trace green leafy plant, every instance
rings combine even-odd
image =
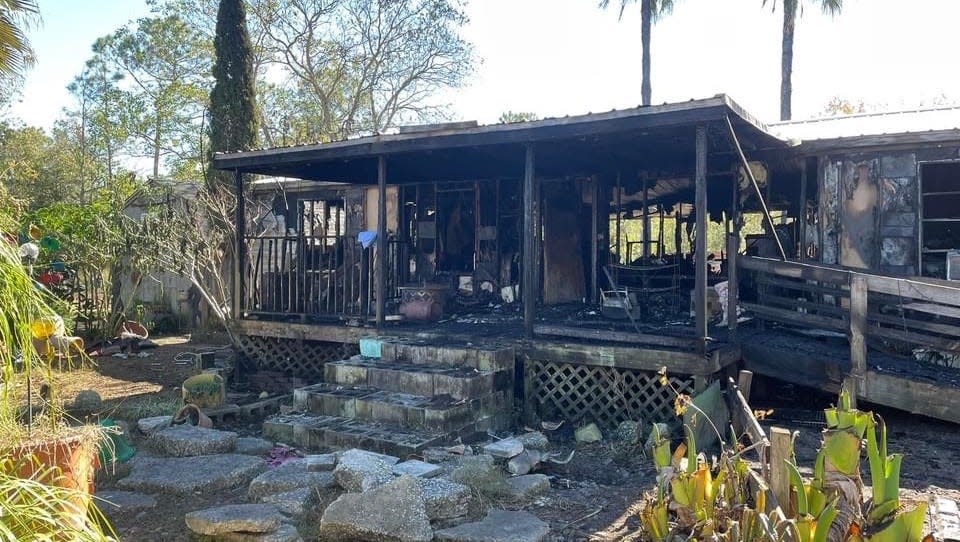
[[[903,458],[902,454],[887,454],[887,429],[884,421],[878,416],[871,416],[866,428],[867,444],[867,452],[870,468],[873,497],[860,533],[852,538],[875,542],[919,542],[923,537],[923,524],[926,513],[926,503],[920,503],[911,508],[901,507],[900,494],[900,471]],[[877,431],[879,425],[879,437]]]
[[[48,520],[76,526],[79,530],[93,528],[75,523],[75,517],[86,518],[85,510],[77,511],[77,494],[82,494],[92,474],[93,452],[105,436],[101,428],[94,426],[71,427],[65,418],[52,371],[53,357],[40,352],[50,352],[48,335],[55,325],[51,323],[57,314],[50,308],[51,294],[33,280],[21,261],[16,246],[0,241],[0,368],[4,384],[0,393],[0,457],[4,458],[0,465],[0,525],[7,529],[49,525]],[[76,442],[92,450],[82,472],[68,474],[66,465],[46,464],[74,455],[65,451]],[[48,539],[59,530],[44,531],[37,527],[29,537],[15,537],[11,540]],[[46,393],[34,397],[41,387],[31,385],[35,376],[44,378]],[[68,538],[72,540],[100,540],[104,538]],[[71,481],[66,487],[58,487],[65,481]]]

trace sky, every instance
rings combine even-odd
[[[491,123],[507,110],[530,112],[546,117],[633,107],[640,103],[640,3],[629,6],[619,21],[616,0],[608,11],[597,9],[597,0],[471,0],[467,8],[471,20],[463,32],[476,49],[477,69],[463,88],[441,94],[440,99],[450,104],[453,118]],[[811,0],[802,0],[806,7],[796,26],[793,111],[796,119],[819,115],[831,98],[837,96],[886,109],[903,109],[932,104],[940,95],[960,102],[960,34],[955,23],[960,20],[960,0],[846,0],[843,14],[837,17],[823,16]],[[677,0],[675,11],[655,24],[652,38],[654,103],[681,101],[727,93],[764,122],[778,119],[781,16],[757,0]],[[39,63],[28,75],[21,103],[16,104],[11,113],[26,123],[49,128],[70,100],[65,87],[81,70],[95,39],[150,11],[143,0],[38,0],[44,23],[30,33]]]

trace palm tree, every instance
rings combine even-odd
[[[19,76],[33,61],[33,52],[24,30],[39,19],[39,11],[36,0],[0,0],[0,76]]]
[[[651,30],[654,23],[661,17],[668,14],[673,10],[674,0],[639,0],[641,8],[642,69],[642,79],[641,90],[642,104],[646,106],[651,104],[652,89],[651,84],[651,53],[650,49],[651,39]],[[620,8],[619,17],[622,18],[625,9],[628,4],[638,2],[638,0],[620,0]],[[610,5],[610,0],[600,0],[600,8],[606,9]]]
[[[792,116],[791,104],[792,96],[792,80],[793,50],[795,26],[800,0],[783,0],[782,60],[781,67],[780,120],[790,120]],[[823,13],[833,16],[841,12],[843,5],[843,0],[810,0],[813,4],[818,5]],[[772,4],[773,9],[776,9],[776,0],[763,0],[763,5]]]

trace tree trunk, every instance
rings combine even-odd
[[[641,85],[642,105],[647,106],[651,105],[652,94],[651,77],[651,53],[650,49],[651,41],[651,34],[654,5],[654,0],[641,0],[641,30],[642,52],[642,81]]]
[[[795,24],[798,7],[798,0],[784,0],[783,5],[782,55],[780,102],[780,119],[784,121],[792,118],[791,102],[792,98],[792,77],[793,49]]]
[[[158,180],[159,176],[160,150],[161,134],[161,118],[158,113],[155,119],[154,147],[153,166],[153,178]]]

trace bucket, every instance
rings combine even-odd
[[[422,299],[405,302],[400,307],[400,313],[409,320],[424,321],[434,321],[439,320],[442,315],[442,307],[438,302],[427,299]]]
[[[381,341],[377,339],[361,338],[359,341],[360,352],[361,356],[371,358],[376,358],[378,359],[382,357],[382,345]]]

